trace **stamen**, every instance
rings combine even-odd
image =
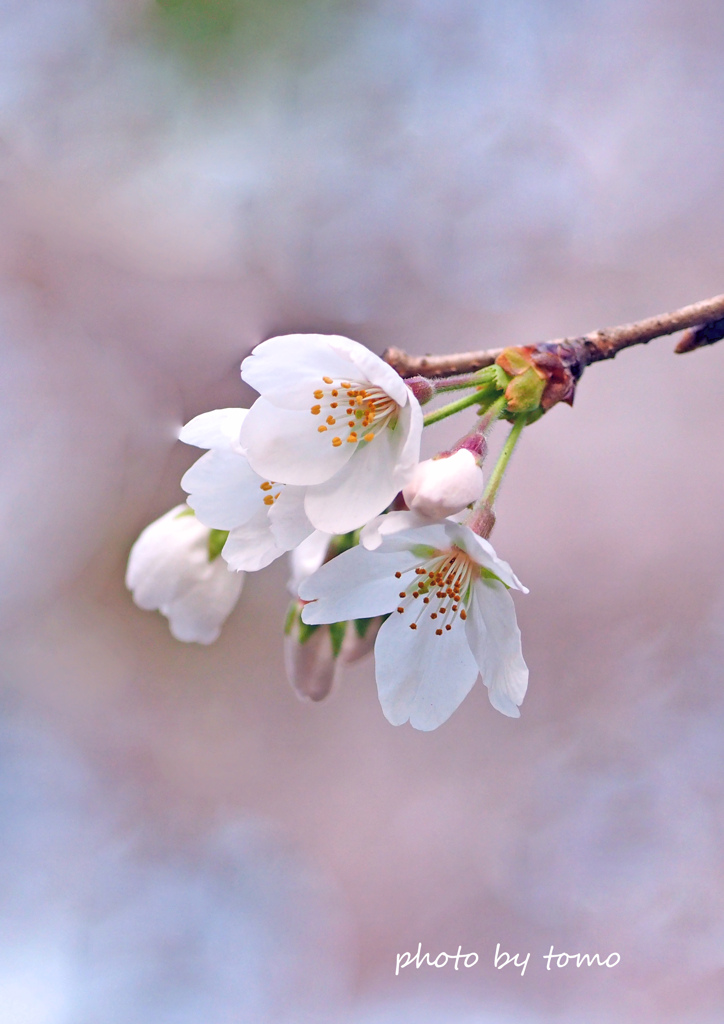
[[[330,425],[334,425],[336,422],[336,418],[330,415],[326,418],[326,423]]]
[[[365,435],[364,434],[364,439],[366,442],[370,442],[375,436],[373,432],[371,432]]]
[[[314,391],[314,398],[318,399],[322,399],[324,395],[324,391],[320,389]]]
[[[316,405],[310,408],[312,409],[310,410],[313,415],[317,415],[320,414],[321,410],[321,406],[320,405]]]
[[[332,384],[334,379],[326,376],[323,376],[323,381],[327,384]]]
[[[395,573],[395,577],[399,579],[400,578],[401,578],[402,573],[398,571],[396,572]]]
[[[339,437],[334,437],[332,441],[333,446],[338,447],[342,444],[342,439]]]
[[[267,491],[272,489],[273,484],[268,481],[266,481],[260,485],[260,489]]]
[[[317,429],[318,429],[318,432],[323,433],[321,432],[326,432],[328,428],[324,425],[320,425]]]
[[[414,630],[418,629],[417,628],[417,624],[415,623],[410,623],[410,628]]]
[[[266,505],[270,506],[274,504],[274,497],[270,495],[266,495],[263,499],[263,503]]]
[[[356,443],[358,439],[356,434],[353,430],[348,437],[347,441],[351,443]]]

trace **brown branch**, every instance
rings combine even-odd
[[[692,328],[682,338],[674,351],[681,353],[724,339],[724,294],[683,307],[673,312],[652,317],[636,322],[593,332],[580,337],[560,339],[541,344],[541,348],[575,347],[580,353],[582,366],[590,363],[612,358],[622,349],[688,328]],[[493,363],[504,349],[498,348],[440,356],[433,355],[412,356],[399,349],[389,348],[382,356],[402,377],[419,375],[434,378],[475,371]]]

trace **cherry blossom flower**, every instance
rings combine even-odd
[[[403,496],[409,509],[431,519],[443,519],[461,511],[482,496],[484,483],[482,471],[475,456],[470,450],[463,448],[450,455],[426,460],[417,465],[403,491]]]
[[[242,590],[243,574],[232,572],[218,555],[212,530],[203,525],[186,505],[178,505],[144,529],[132,547],[128,561],[126,585],[132,592],[135,603],[144,610],[158,610],[168,619],[172,635],[178,640],[208,644],[217,639],[222,625],[234,607]]]
[[[362,535],[362,543],[334,558],[301,584],[298,594],[307,603],[301,617],[309,624],[326,623],[345,618],[362,618],[392,613],[380,629],[375,646],[377,686],[384,714],[393,725],[409,722],[420,730],[432,730],[445,722],[469,692],[480,672],[494,707],[505,715],[516,718],[527,687],[528,671],[522,656],[520,635],[509,587],[527,592],[507,564],[498,558],[489,542],[452,520],[421,526],[415,513],[391,513]]]
[[[248,410],[228,408],[208,412],[197,416],[182,428],[179,437],[185,443],[210,450],[190,467],[181,480],[181,485],[189,494],[187,501],[199,520],[208,527],[230,532],[221,554],[232,569],[254,571],[264,567],[305,539],[314,530],[304,511],[304,488],[284,484],[258,476],[250,466],[239,443],[239,434]]]
[[[395,370],[363,346],[342,336],[290,335],[263,341],[242,364],[242,378],[261,393],[241,427],[240,441],[251,466],[262,477],[305,488],[304,512],[315,527],[330,533],[345,533],[359,527],[384,510],[408,480],[418,461],[423,417],[418,401]]]

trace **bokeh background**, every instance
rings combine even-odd
[[[0,421],[4,446],[0,467],[0,1024],[584,1024],[719,1023],[724,996],[724,543],[722,539],[724,345],[679,357],[665,338],[588,370],[572,410],[560,406],[525,433],[500,499],[495,545],[532,591],[516,600],[532,682],[518,722],[494,713],[480,684],[446,726],[431,735],[389,726],[378,707],[371,662],[355,665],[325,705],[301,705],[284,680],[281,646],[287,568],[280,563],[248,579],[239,605],[213,648],[175,643],[160,616],[137,611],[123,585],[125,559],[137,532],[181,498],[178,479],[197,453],[175,442],[178,425],[204,409],[249,403],[238,362],[263,337],[303,330],[348,334],[379,352],[392,344],[420,353],[532,342],[639,318],[724,291],[724,13],[717,0],[350,0],[1,0],[0,5]],[[394,977],[395,954],[477,950],[481,963],[469,971],[410,969]],[[616,969],[544,969],[548,947],[622,956]],[[532,956],[526,974],[492,967],[495,946]],[[446,423],[435,447],[457,436]]]

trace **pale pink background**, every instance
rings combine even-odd
[[[102,0],[0,2],[0,336],[2,348],[0,803],[0,1024],[461,1024],[719,1022],[724,994],[724,737],[723,345],[679,358],[666,338],[587,372],[573,410],[561,406],[526,432],[501,496],[495,545],[532,591],[516,600],[532,680],[519,722],[495,714],[479,684],[449,723],[432,735],[389,726],[378,707],[371,662],[355,667],[324,706],[300,705],[283,677],[281,646],[287,568],[280,563],[251,578],[219,642],[209,649],[175,643],[161,617],[137,611],[123,585],[125,558],[138,531],[182,497],[177,481],[195,454],[173,441],[179,424],[204,409],[250,402],[237,366],[253,344],[278,332],[316,330],[348,334],[379,352],[390,343],[418,352],[529,342],[633,319],[724,291],[723,11],[713,0],[577,4],[554,0],[379,0],[260,3],[206,0],[207,37],[187,39],[178,20],[193,6]],[[476,949],[482,962],[470,971],[422,969],[393,977],[396,952]],[[549,944],[561,950],[621,954],[618,968],[544,970]],[[532,956],[525,976],[491,966],[496,943]],[[215,36],[209,17],[229,13],[232,36]]]

